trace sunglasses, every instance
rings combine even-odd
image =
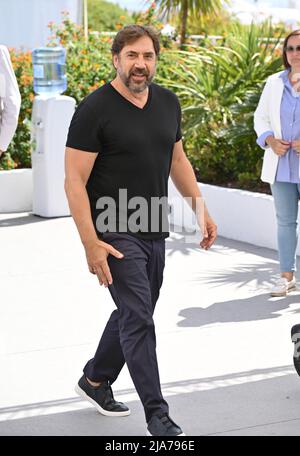
[[[285,51],[287,52],[291,52],[295,51],[300,52],[300,45],[298,45],[294,47],[293,46],[289,46],[285,47]]]

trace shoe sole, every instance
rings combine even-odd
[[[289,292],[294,291],[296,290],[296,286],[294,286],[290,288],[287,291],[283,292],[272,292],[270,293],[271,297],[281,297],[286,296]]]
[[[83,389],[81,389],[79,385],[75,385],[75,392],[85,400],[89,401],[96,408],[99,413],[105,416],[111,416],[109,417],[116,416],[126,416],[130,415],[130,410],[121,412],[117,412],[107,411],[101,407],[98,403],[88,396]]]
[[[166,437],[175,437],[186,436],[186,434],[184,433],[180,433],[182,434],[179,434],[175,436],[163,436]],[[156,437],[157,436],[153,436],[147,429],[146,436]]]

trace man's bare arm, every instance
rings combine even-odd
[[[216,238],[217,228],[209,214],[204,201],[203,204],[197,205],[197,199],[202,197],[193,169],[183,149],[182,140],[175,143],[173,150],[173,155],[170,174],[173,181],[177,189],[183,196],[192,198],[192,208],[195,213],[198,207],[203,207],[204,214],[203,227],[200,218],[200,214],[196,214],[200,226],[203,232],[204,238],[200,244],[203,248],[208,249],[213,243]]]
[[[97,157],[97,153],[83,151],[67,147],[65,154],[65,189],[69,204],[70,210],[78,230],[80,237],[85,249],[89,269],[91,273],[97,274],[100,284],[107,286],[112,283],[112,279],[107,260],[108,255],[111,254],[118,258],[122,258],[124,256],[110,245],[100,240],[99,240],[93,224],[90,205],[86,187],[87,182]]]
[[[98,153],[87,152],[67,147],[65,154],[65,191],[68,199],[70,210],[78,230],[82,242],[84,246],[91,242],[95,242],[98,238],[92,221],[90,205],[86,189],[86,185],[95,161],[97,157]]]

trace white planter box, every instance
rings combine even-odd
[[[26,212],[32,210],[32,169],[19,169],[15,170],[0,171],[0,213],[19,212]]]
[[[275,211],[272,196],[265,194],[235,189],[231,189],[205,184],[198,183],[207,204],[210,213],[218,227],[218,234],[223,237],[277,250],[277,233]],[[189,206],[185,202],[183,215],[181,210],[175,211],[175,217],[171,220],[175,225],[182,226],[187,229],[191,229],[193,225],[188,221],[191,221],[191,210]],[[172,202],[174,197],[177,204],[179,193],[170,179],[169,182],[169,197]],[[300,255],[300,245],[298,245],[297,254]]]

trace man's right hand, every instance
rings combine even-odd
[[[275,154],[276,154],[280,156],[286,155],[285,154],[290,147],[290,143],[287,141],[282,140],[280,139],[276,139],[272,136],[271,135],[266,138],[265,142],[271,147]]]
[[[104,285],[106,287],[112,284],[112,278],[109,266],[107,260],[109,253],[119,259],[123,259],[124,255],[109,244],[103,241],[97,239],[86,243],[84,243],[85,250],[88,266],[91,273],[97,275],[100,285]]]

